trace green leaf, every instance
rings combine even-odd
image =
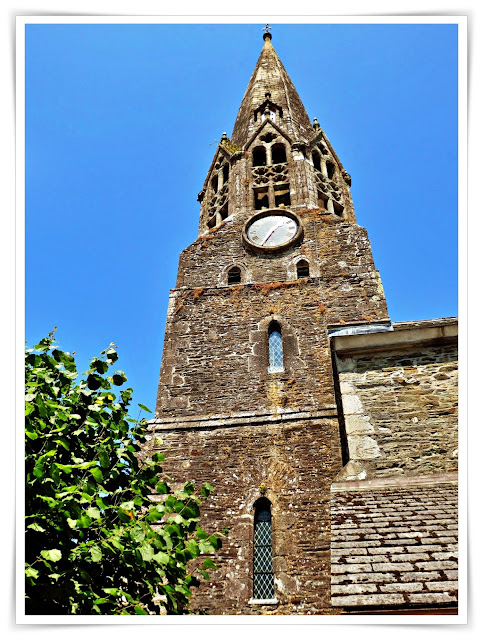
[[[135,525],[132,529],[130,533],[131,538],[137,542],[141,542],[145,539],[145,534],[143,528],[139,525]]]
[[[38,434],[36,432],[30,431],[29,432],[26,428],[25,432],[26,436],[32,440],[34,440],[38,438]]]
[[[93,562],[99,562],[102,558],[102,553],[101,549],[97,546],[94,546],[90,548],[90,554]]]
[[[28,528],[38,532],[44,532],[45,530],[44,528],[37,523],[33,523],[27,526],[27,528]]]
[[[206,568],[211,568],[215,570],[219,569],[218,568],[211,558],[206,558],[203,563],[203,566]]]
[[[204,482],[201,488],[201,495],[204,497],[206,497],[210,495],[210,494],[214,489],[208,482]]]
[[[154,550],[153,548],[148,542],[144,541],[141,546],[140,549],[141,555],[144,561],[148,561],[148,562],[152,560],[154,556]]]
[[[137,604],[134,608],[134,612],[138,615],[149,615],[147,611],[145,609],[138,605]]]
[[[88,515],[84,513],[80,517],[77,522],[77,525],[81,528],[87,528],[92,524],[92,520],[91,519]]]
[[[90,470],[90,471],[92,475],[97,482],[102,483],[103,479],[103,475],[99,467],[98,468],[97,466],[91,469]]]
[[[198,544],[193,540],[188,540],[186,543],[186,548],[192,557],[195,558],[199,556],[200,554],[200,548]]]
[[[56,467],[68,474],[70,474],[72,471],[72,465],[66,465],[59,463],[53,463],[57,466]]]
[[[210,553],[208,554],[214,553],[215,549],[213,545],[207,540],[201,540],[199,544],[199,547],[202,553]]]
[[[62,556],[62,554],[60,550],[56,549],[52,549],[48,550],[42,550],[40,553],[41,556],[47,560],[54,562],[56,562],[60,560]]]
[[[118,356],[116,351],[114,349],[110,348],[106,350],[106,357],[114,363],[115,362],[118,360]]]
[[[153,556],[153,560],[159,564],[162,565],[167,565],[169,562],[170,557],[167,553],[163,552],[160,551]]]
[[[207,580],[211,579],[209,574],[206,570],[199,568],[198,570],[201,575]]]
[[[168,494],[169,490],[167,484],[164,482],[159,482],[156,486],[156,493],[161,494],[159,495]]]
[[[149,408],[144,405],[140,403],[138,403],[138,406],[143,410],[149,413],[153,413],[152,412]]]
[[[90,508],[86,510],[87,515],[91,518],[95,520],[98,519],[100,519],[101,515],[99,509],[96,507],[90,507]]]
[[[39,574],[39,571],[32,567],[28,566],[27,565],[25,572],[26,577],[37,578],[38,578]]]
[[[117,371],[112,375],[113,384],[117,386],[121,386],[125,382],[127,381],[127,378],[123,371]]]
[[[110,465],[110,460],[108,455],[106,451],[102,449],[99,453],[99,459],[100,463],[103,468],[108,468]]]

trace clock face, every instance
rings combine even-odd
[[[297,235],[299,228],[298,222],[294,218],[284,215],[267,215],[253,221],[248,227],[246,234],[249,241],[256,246],[269,249],[279,247],[288,243]]]

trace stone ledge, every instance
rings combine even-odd
[[[188,429],[199,430],[197,429],[227,428],[241,426],[263,424],[280,423],[303,420],[328,419],[337,419],[337,413],[335,405],[316,411],[303,411],[283,410],[276,413],[260,412],[256,412],[236,414],[218,414],[209,416],[186,417],[166,419],[155,418],[148,423],[151,435],[155,432],[166,430]]]
[[[435,484],[457,484],[458,480],[458,473],[448,473],[439,475],[429,476],[403,477],[399,476],[390,478],[385,478],[366,480],[355,480],[335,482],[331,484],[331,491],[335,492],[340,491],[358,491],[379,489],[383,489],[391,487],[420,486]]]
[[[393,331],[373,333],[365,333],[332,337],[331,342],[335,352],[344,356],[353,353],[367,352],[383,350],[394,348],[398,349],[412,347],[423,343],[455,341],[458,335],[458,322],[456,317],[440,319],[393,324]]]

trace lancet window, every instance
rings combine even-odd
[[[281,328],[279,322],[274,321],[269,325],[268,334],[268,346],[269,358],[268,373],[284,372],[283,349],[283,345]]]
[[[255,502],[254,527],[254,547],[253,570],[253,595],[254,599],[259,600],[274,599],[274,579],[272,557],[272,526],[271,503],[267,498],[261,498]]]

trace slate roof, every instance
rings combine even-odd
[[[347,483],[333,484],[331,494],[331,508],[332,528],[331,559],[332,606],[345,608],[419,606],[457,605],[457,512],[458,496],[455,476],[451,481],[410,483],[392,487],[387,481],[378,488],[374,488],[374,482],[359,482],[357,488],[349,489]]]

